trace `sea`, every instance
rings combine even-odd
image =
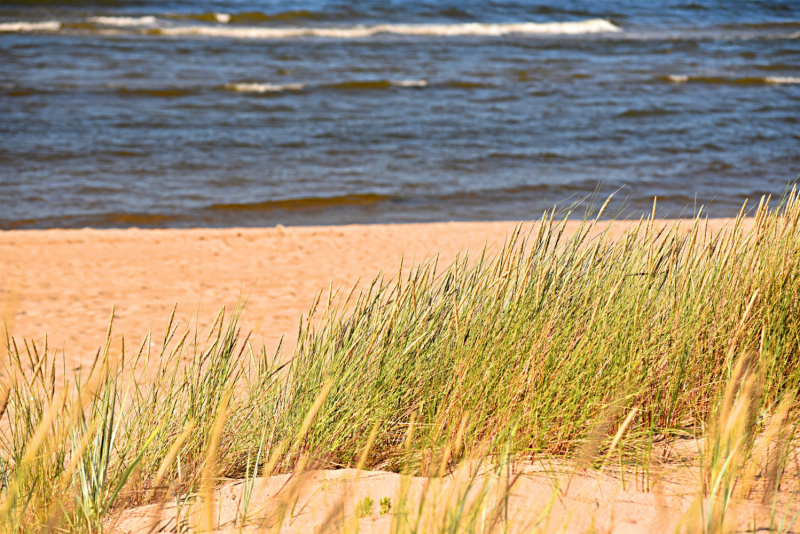
[[[742,0],[348,0],[0,0],[0,229],[74,227],[197,227],[403,223],[437,221],[534,219],[551,207],[583,209],[615,194],[608,216],[636,217],[655,208],[660,216],[732,216],[764,195],[778,199],[800,176],[800,1]]]

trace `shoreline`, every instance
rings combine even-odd
[[[356,281],[368,282],[381,271],[394,277],[402,261],[406,267],[439,253],[440,266],[449,264],[459,251],[479,252],[485,244],[495,251],[519,223],[525,232],[538,223],[530,222],[464,222],[250,228],[142,229],[61,229],[0,231],[0,312],[12,336],[43,341],[47,333],[49,346],[65,354],[68,368],[91,361],[104,340],[112,308],[116,306],[112,344],[118,347],[123,334],[128,347],[138,347],[150,328],[153,332],[153,347],[158,346],[173,307],[177,304],[176,319],[185,325],[189,322],[210,323],[223,306],[229,311],[247,297],[241,323],[244,331],[253,331],[253,341],[264,344],[269,353],[284,335],[284,352],[293,349],[300,317],[307,313],[320,289],[325,296],[331,287],[348,291]],[[595,234],[612,224],[611,238],[619,237],[632,222],[599,221]],[[717,231],[734,219],[709,219],[710,231]],[[582,221],[569,220],[564,233],[571,234]],[[659,220],[658,224],[672,224],[677,220]]]

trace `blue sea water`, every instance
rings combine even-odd
[[[0,0],[0,228],[108,226],[175,227],[530,219],[551,205],[615,191],[631,215],[650,209],[656,195],[663,216],[691,214],[703,204],[712,216],[735,215],[744,200],[779,194],[800,175],[800,2],[716,0],[485,1],[153,0]]]

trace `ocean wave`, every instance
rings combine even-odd
[[[391,200],[389,196],[374,194],[350,194],[332,197],[311,197],[249,203],[239,203],[217,204],[209,206],[206,210],[239,212],[246,211],[293,210],[321,209],[341,206],[368,205]]]
[[[800,77],[789,77],[771,76],[765,78],[765,82],[773,84],[800,84]]]
[[[327,85],[325,86],[333,89],[352,90],[366,90],[387,89],[393,87],[420,88],[428,85],[427,80],[351,80]]]
[[[242,25],[245,24],[257,24],[273,22],[289,23],[296,20],[324,19],[325,17],[306,11],[300,10],[271,14],[266,14],[258,11],[233,13],[219,12],[189,13],[171,13],[160,15],[165,18],[176,20],[187,20],[204,22],[209,23],[232,24]]]
[[[421,80],[410,79],[406,80],[401,80],[391,81],[390,83],[395,86],[402,87],[418,87],[416,88],[426,87],[428,84],[427,80]]]
[[[392,87],[411,88],[420,88],[428,86],[427,80],[417,79],[407,79],[405,80],[353,80],[323,85],[318,87],[330,89],[347,90],[368,90],[387,89]],[[274,92],[301,91],[307,88],[308,84],[300,83],[279,84],[261,83],[231,83],[225,85],[224,89],[239,92],[270,93]]]
[[[304,27],[282,28],[252,27],[186,26],[158,29],[156,33],[171,36],[185,36],[218,37],[252,39],[280,39],[306,37],[338,38],[342,39],[363,38],[383,34],[418,36],[500,36],[514,34],[529,34],[533,35],[584,34],[623,31],[619,27],[603,19],[591,19],[577,22],[523,23],[499,23],[495,24],[481,23],[446,24],[395,24],[361,25],[349,27]]]
[[[259,11],[242,12],[231,15],[230,22],[235,23],[255,23],[278,22],[282,22],[286,23],[298,20],[317,20],[326,18],[324,14],[305,10],[291,10],[269,14],[263,13]]]
[[[678,112],[658,107],[651,107],[642,109],[640,108],[629,109],[617,114],[616,117],[621,118],[630,118],[634,119],[643,118],[664,116],[676,114]]]
[[[388,80],[349,80],[351,81],[340,82],[327,85],[326,87],[333,89],[346,90],[368,90],[387,89],[391,87],[392,83]]]
[[[670,82],[679,83],[683,83],[688,81],[689,80],[689,76],[685,75],[669,75],[666,77]]]
[[[785,77],[779,76],[757,77],[740,77],[706,76],[671,75],[659,77],[660,80],[672,83],[696,83],[719,84],[744,85],[795,84],[800,84],[800,77]]]
[[[126,27],[149,26],[156,24],[157,20],[155,16],[129,17],[105,16],[95,16],[88,19],[90,22],[103,25],[119,27]]]
[[[197,88],[183,88],[179,87],[167,88],[132,88],[122,87],[117,89],[117,93],[121,95],[128,96],[153,97],[160,98],[178,98],[191,95],[197,93]]]
[[[227,24],[231,22],[233,15],[223,12],[205,12],[203,13],[167,13],[161,14],[158,16],[171,20],[183,20],[196,21],[208,23],[216,23]]]
[[[693,3],[677,4],[670,6],[675,9],[686,10],[691,10],[706,11],[710,8],[701,4],[696,3],[692,2]]]
[[[25,32],[48,31],[58,31],[62,26],[61,22],[57,21],[31,22],[19,21],[17,22],[10,22],[0,23],[0,32]]]
[[[225,85],[226,89],[238,92],[248,92],[265,93],[272,92],[295,91],[300,91],[305,88],[305,84],[298,83],[288,84],[249,83],[235,83]]]
[[[456,80],[452,80],[445,83],[446,86],[459,89],[482,89],[493,88],[494,85],[486,83],[475,82],[469,81]]]

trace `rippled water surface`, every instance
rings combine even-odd
[[[0,2],[0,228],[99,226],[203,226],[527,219],[556,202],[617,189],[631,211],[649,209],[657,194],[662,215],[690,213],[704,203],[712,215],[733,215],[745,199],[779,193],[800,174],[800,1],[554,1],[419,0],[330,2],[309,0],[127,1],[5,1]]]

